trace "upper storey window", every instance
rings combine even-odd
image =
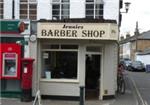
[[[36,0],[20,0],[20,19],[27,19],[36,20],[37,16],[37,4]]]
[[[0,19],[3,19],[3,13],[4,1],[2,0],[0,0]]]
[[[102,19],[103,17],[103,1],[101,0],[86,0],[86,10],[85,8],[86,12],[85,11],[86,15],[86,18],[93,19]]]
[[[70,15],[69,11],[70,7],[70,0],[53,0],[52,3],[52,18],[53,20],[57,20],[69,18],[69,13]]]

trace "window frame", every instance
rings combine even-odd
[[[86,18],[90,18],[93,17],[95,19],[99,19],[103,18],[103,12],[101,11],[104,11],[104,4],[102,0],[99,2],[96,0],[89,0],[91,1],[86,0],[86,2],[85,6],[86,4],[85,9],[85,14]],[[93,11],[93,15],[87,15],[88,10],[89,11]],[[93,5],[93,8],[88,9],[90,8],[88,8],[87,10],[87,5]],[[98,9],[97,6],[97,5],[100,5]],[[98,11],[98,14],[96,14],[97,12],[95,11]],[[99,13],[102,12],[102,15]],[[101,7],[102,7],[102,8],[101,9]]]
[[[6,77],[11,78],[11,77],[15,78],[19,75],[17,75],[18,73],[17,69],[18,71],[18,62],[17,64],[18,60],[18,55],[15,53],[3,53],[3,62],[2,60],[3,64],[2,73],[2,77]],[[6,59],[7,61],[10,60],[14,60],[15,62],[15,74],[14,75],[10,74],[5,71],[6,69],[6,65],[5,67],[6,63]],[[5,58],[5,54],[6,56],[8,54],[14,54],[16,56],[13,58]]]
[[[51,6],[52,4],[52,20],[57,20],[58,18],[58,20],[65,19],[70,17],[70,0],[64,1],[63,3],[63,0],[59,0],[57,1],[53,0]],[[58,15],[53,15],[53,10],[58,10],[59,15],[58,13]],[[55,5],[59,5],[59,9],[53,9],[54,4]],[[66,8],[63,8],[63,5],[68,5],[68,6],[67,10]],[[67,14],[63,14],[65,10],[66,11],[69,12]],[[66,6],[64,6],[64,7],[65,7]],[[55,18],[56,16],[56,19]]]
[[[21,0],[23,1],[20,0],[20,12],[19,10],[20,14],[19,18],[21,19],[27,19],[36,20],[37,18],[37,0],[32,0],[34,1],[30,0]],[[27,13],[22,14],[21,11],[26,11]],[[21,5],[26,5],[22,10]],[[33,6],[30,5],[34,5],[35,7],[34,9]],[[35,14],[32,13],[34,10]],[[23,17],[24,17],[25,18],[23,18]],[[34,18],[31,18],[32,17]]]
[[[4,17],[4,0],[0,0],[0,19],[3,19]]]
[[[41,51],[41,58],[42,62],[43,60],[42,56],[43,52],[48,51],[53,52],[51,51],[60,52],[76,52],[77,54],[77,71],[76,75],[77,73],[76,78],[52,78],[50,79],[42,78],[41,74],[42,76],[42,72],[41,70],[40,76],[40,81],[55,82],[69,82],[73,83],[71,82],[75,83],[79,82],[79,74],[78,63],[79,57],[78,59],[79,53],[79,46],[78,44],[63,44],[65,43],[59,44],[51,43],[49,44],[42,44],[42,46],[45,45],[59,45],[59,48],[49,49],[51,48],[47,49],[49,48],[42,48]],[[77,49],[63,49],[62,50],[61,45],[77,45],[78,47]],[[43,69],[43,63],[41,63],[42,65],[41,64],[41,69],[42,71]]]

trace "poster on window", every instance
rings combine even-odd
[[[12,77],[16,77],[17,75],[17,54],[15,53],[4,53],[3,56],[3,76]]]

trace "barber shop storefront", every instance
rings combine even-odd
[[[117,43],[118,37],[118,27],[116,23],[112,21],[102,21],[94,20],[90,22],[85,20],[85,21],[74,20],[72,21],[64,21],[66,22],[60,21],[42,21],[44,22],[39,21],[37,24],[37,40],[33,42],[30,42],[30,51],[31,55],[35,60],[36,65],[34,65],[33,82],[33,96],[39,88],[41,95],[46,95],[54,97],[80,97],[80,87],[85,87],[85,99],[103,99],[108,96],[114,96],[116,89],[116,75],[118,55],[118,47]]]

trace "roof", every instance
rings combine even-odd
[[[150,48],[145,49],[143,52],[139,52],[138,55],[145,55],[150,54]]]
[[[144,32],[137,36],[138,35],[134,35],[119,42],[121,44],[123,44],[129,42],[135,41],[136,39],[141,40],[150,40],[150,30],[149,30],[145,32]]]
[[[138,37],[138,39],[150,39],[150,30],[146,32],[143,32],[141,36]]]
[[[42,19],[37,22],[52,22],[56,23],[54,22],[59,23],[57,22],[64,23],[78,23],[76,22],[83,23],[117,23],[116,20],[112,20],[98,19],[94,19],[80,18],[76,18],[72,19],[68,19],[56,20],[50,20]]]

